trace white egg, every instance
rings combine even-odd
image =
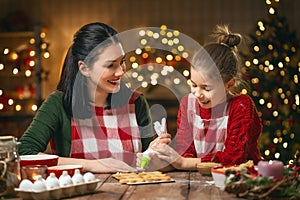
[[[56,177],[54,173],[50,173],[50,174],[46,179],[46,185],[47,189],[50,189],[59,188],[60,186],[58,178]]]
[[[33,184],[29,179],[24,179],[20,182],[19,189],[26,191],[28,191],[32,190]]]
[[[44,179],[43,180],[42,176],[38,175],[37,179],[33,184],[32,189],[35,191],[43,191],[47,189],[46,187],[46,183]]]
[[[81,174],[79,169],[75,169],[74,175],[72,177],[73,184],[77,184],[84,183],[84,179],[82,175]]]
[[[86,172],[83,177],[85,182],[90,182],[95,180],[95,178],[94,174],[90,172]]]
[[[62,175],[59,177],[59,183],[61,187],[73,185],[73,183],[71,177],[68,173],[67,171],[63,171]]]

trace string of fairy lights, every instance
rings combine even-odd
[[[168,29],[166,25],[161,25],[159,29],[144,28],[138,31],[138,35],[140,46],[130,53],[128,53],[131,70],[126,71],[130,79],[127,83],[127,85],[132,88],[136,88],[140,87],[145,88],[150,88],[159,84],[168,87],[173,85],[174,90],[185,90],[190,81],[188,78],[190,74],[189,71],[189,64],[187,60],[190,55],[186,48],[181,40],[181,33],[177,30]],[[161,50],[152,46],[160,46]]]
[[[22,39],[22,42],[15,47],[8,47],[9,45],[0,47],[1,52],[0,57],[0,76],[10,80],[8,81],[16,81],[17,83],[17,78],[23,78],[28,81],[20,81],[19,86],[13,89],[8,87],[8,88],[3,87],[3,84],[0,88],[0,112],[12,113],[17,112],[35,112],[38,108],[37,102],[35,100],[35,96],[36,92],[35,89],[36,67],[38,58],[36,57],[40,55],[42,58],[47,59],[50,57],[50,53],[48,49],[49,45],[46,41],[45,43],[46,34],[43,30],[39,34],[39,38],[36,37],[34,32],[6,33],[2,34],[1,38],[5,40],[8,38],[12,37],[13,44],[19,37],[21,38],[28,38],[26,42]],[[40,48],[37,53],[37,45]],[[28,100],[26,102],[22,100]],[[23,79],[18,79],[21,80],[25,80]]]
[[[299,83],[300,61],[297,52],[297,46],[291,42],[288,41],[288,38],[284,38],[285,42],[280,43],[281,41],[276,40],[277,35],[270,34],[272,28],[270,24],[266,24],[262,19],[257,22],[257,29],[255,32],[255,36],[258,41],[252,46],[252,50],[254,57],[245,61],[245,65],[248,69],[253,68],[258,69],[258,72],[251,74],[250,81],[254,89],[251,90],[252,96],[259,102],[255,102],[262,108],[259,111],[260,116],[264,116],[263,124],[267,130],[270,126],[274,126],[275,122],[280,122],[276,130],[270,134],[272,144],[281,146],[283,149],[287,149],[291,142],[295,139],[296,135],[295,130],[291,128],[296,120],[291,117],[291,112],[300,113],[300,92],[295,88],[299,88]],[[279,0],[265,0],[268,7],[268,13],[270,17],[277,14],[276,6],[279,2]],[[278,149],[273,151],[271,148],[265,148],[263,157],[268,157],[272,156],[277,159],[281,158],[282,154]],[[281,22],[277,22],[279,27],[282,26]],[[244,88],[244,93],[248,93],[247,92]],[[270,86],[270,90],[266,89]],[[265,117],[269,114],[270,117]]]

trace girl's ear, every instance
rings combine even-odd
[[[235,83],[235,79],[233,78],[229,80],[225,85],[226,92],[227,91],[229,91],[234,87]]]
[[[89,69],[86,64],[82,61],[78,61],[78,65],[79,69],[80,72],[83,76],[88,77],[90,76]]]

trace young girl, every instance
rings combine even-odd
[[[100,172],[135,171],[130,165],[135,164],[135,157],[136,153],[146,149],[153,138],[152,122],[148,105],[145,99],[139,92],[130,90],[122,83],[121,79],[125,72],[126,68],[124,61],[125,55],[116,32],[112,27],[102,23],[92,23],[84,26],[75,34],[73,42],[66,56],[57,90],[51,94],[43,103],[25,134],[20,139],[19,151],[20,155],[29,154],[36,154],[44,152],[49,142],[53,153],[59,155],[59,164],[83,164],[83,171]]]
[[[219,42],[206,44],[193,58],[191,70],[191,93],[185,96],[181,103],[178,115],[178,131],[175,138],[175,147],[176,151],[167,144],[159,143],[153,147],[158,152],[157,157],[170,163],[174,168],[186,170],[196,170],[196,163],[205,162],[216,162],[225,165],[230,165],[239,164],[252,159],[256,164],[261,158],[258,146],[258,139],[261,133],[262,125],[255,106],[252,100],[248,95],[235,93],[234,90],[240,81],[240,72],[238,55],[236,46],[241,42],[241,35],[229,32],[228,26],[217,26],[214,34]]]

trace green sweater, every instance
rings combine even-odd
[[[27,129],[24,134],[20,139],[19,152],[20,155],[32,154],[36,154],[45,151],[50,140],[53,139],[58,156],[69,157],[70,153],[71,143],[71,117],[67,115],[63,107],[62,100],[62,93],[57,91],[49,95],[47,99],[45,100],[33,119],[32,123],[30,125]],[[141,136],[142,144],[142,151],[146,150],[150,142],[154,139],[153,134],[152,121],[150,116],[149,107],[144,97],[141,94],[135,101],[135,109],[137,122],[139,126]]]

